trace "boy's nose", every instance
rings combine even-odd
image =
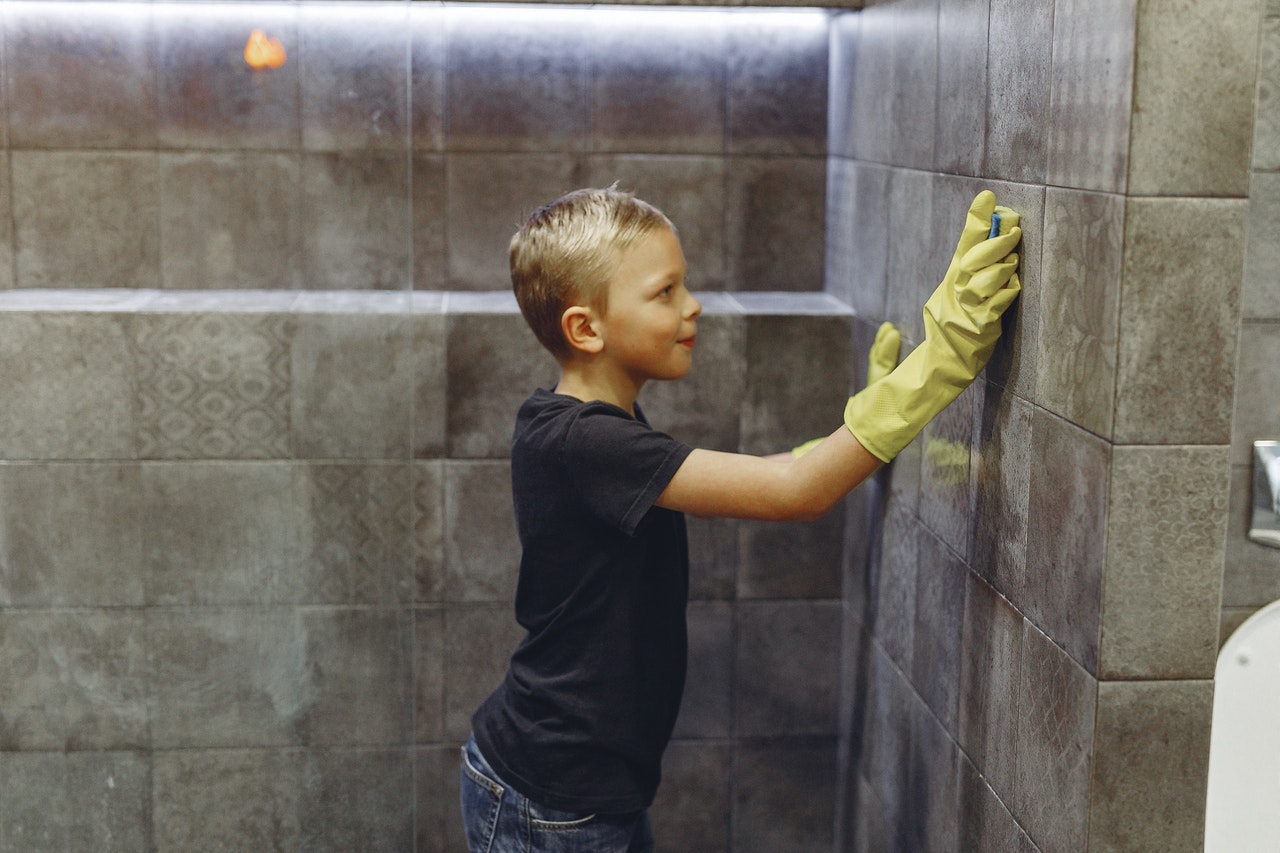
[[[689,319],[693,319],[699,316],[702,310],[701,303],[690,292],[689,297],[689,304],[686,312]]]

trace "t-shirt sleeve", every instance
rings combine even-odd
[[[583,412],[567,435],[563,448],[567,469],[589,512],[628,535],[633,535],[642,520],[692,450],[690,446],[641,422],[604,410],[588,410]]]

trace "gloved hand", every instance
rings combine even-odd
[[[1021,292],[1016,272],[1018,256],[1012,253],[1021,238],[1018,213],[996,205],[995,194],[984,190],[972,202],[959,243],[943,281],[924,306],[925,340],[889,374],[849,399],[845,412],[845,424],[868,452],[888,463],[918,434],[921,429],[972,382],[987,363],[1001,330],[1000,317]],[[1000,234],[988,237],[994,212],[1001,213]]]
[[[870,386],[891,373],[898,363],[901,336],[897,328],[891,322],[884,322],[879,328],[869,351],[866,387]],[[815,438],[791,450],[793,457],[798,458],[811,450],[821,442],[824,438]]]

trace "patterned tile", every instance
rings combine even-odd
[[[293,322],[289,317],[202,313],[138,315],[131,322],[131,344],[137,367],[138,395],[138,451],[141,458],[157,459],[206,458],[287,458],[290,454],[289,386],[290,350]]]

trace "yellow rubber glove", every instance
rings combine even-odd
[[[1021,287],[1016,272],[1018,257],[1012,252],[1022,237],[1016,212],[997,206],[994,194],[985,190],[976,197],[969,210],[963,232],[944,279],[924,307],[925,340],[889,374],[850,399],[845,410],[845,424],[864,447],[882,461],[889,462],[918,434],[921,429],[973,381],[986,364],[1001,332],[1000,317],[1018,296]],[[1001,213],[1000,235],[989,238],[993,213]]]
[[[898,364],[901,336],[897,328],[891,322],[884,322],[879,328],[869,352],[866,387],[870,386],[891,373]],[[793,457],[798,458],[811,450],[821,442],[824,438],[815,438],[791,450]]]

